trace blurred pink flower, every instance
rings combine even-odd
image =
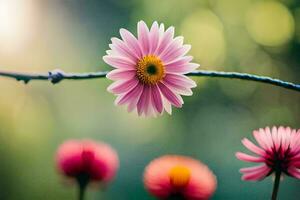
[[[260,129],[253,132],[254,137],[258,143],[258,147],[245,137],[242,142],[246,148],[258,155],[254,156],[239,152],[235,153],[237,158],[243,161],[249,162],[262,163],[261,165],[241,169],[240,172],[244,174],[242,177],[243,180],[257,181],[262,179],[276,171],[282,172],[290,176],[300,179],[300,130],[291,129],[290,127],[278,127],[280,128],[273,127],[272,130],[268,126],[264,129]]]
[[[205,200],[210,198],[214,192],[216,188],[216,178],[207,166],[196,160],[192,158],[184,156],[172,155],[167,155],[156,159],[151,162],[146,168],[144,174],[144,184],[146,188],[151,194],[159,199],[168,200],[176,199],[195,200]]]
[[[86,185],[90,182],[102,183],[105,184],[111,181],[114,177],[118,168],[119,164],[118,156],[114,149],[113,149],[107,144],[90,140],[68,140],[60,146],[57,152],[56,158],[56,162],[58,170],[64,175],[68,177],[73,178],[82,184],[86,184]]]
[[[119,30],[122,40],[116,38],[112,38],[112,44],[109,45],[111,49],[107,51],[107,55],[103,57],[104,61],[115,68],[117,68],[108,73],[107,78],[116,81],[108,87],[108,91],[118,96],[114,104],[121,105],[127,104],[129,113],[137,108],[138,115],[155,116],[162,114],[165,109],[171,115],[171,105],[182,108],[183,100],[180,95],[192,95],[191,88],[196,87],[196,83],[189,78],[183,75],[196,69],[199,65],[191,62],[194,57],[186,55],[192,46],[183,44],[183,37],[174,37],[174,26],[165,30],[164,25],[154,22],[149,30],[146,24],[142,21],[140,21],[137,28],[138,34],[138,38],[128,31],[124,29]]]

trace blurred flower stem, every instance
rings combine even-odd
[[[78,200],[84,200],[85,192],[88,184],[90,180],[89,177],[83,174],[83,175],[78,176],[77,179],[79,189]]]
[[[84,200],[85,188],[81,187],[79,187],[79,196],[78,200]]]
[[[271,200],[276,200],[277,198],[277,196],[279,188],[280,181],[281,175],[281,170],[276,170],[275,174],[275,178],[273,188],[272,196]]]
[[[49,81],[55,85],[63,80],[79,80],[94,79],[107,77],[106,76],[108,72],[100,72],[78,73],[66,73],[61,70],[57,69],[52,71],[47,74],[43,73],[42,74],[36,73],[26,73],[6,71],[0,71],[0,76],[2,76],[16,79],[18,81],[23,81],[24,83],[28,83],[32,80],[44,80]],[[291,82],[284,81],[279,79],[272,78],[267,76],[261,76],[252,74],[233,72],[212,71],[208,70],[199,70],[186,74],[188,76],[216,77],[223,78],[237,79],[244,80],[259,82],[273,85],[292,90],[300,92],[300,84],[296,84]]]

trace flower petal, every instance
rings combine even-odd
[[[178,95],[176,94],[172,91],[166,86],[163,84],[162,83],[158,84],[158,85],[160,89],[160,90],[164,96],[170,103],[176,107],[178,107],[178,108],[182,107],[183,102],[182,98]]]
[[[146,107],[148,103],[147,104],[148,100],[149,91],[149,87],[148,85],[144,85],[143,91],[137,104],[137,108],[138,114],[139,116],[146,112],[147,107]]]
[[[263,133],[262,135],[259,131],[254,130],[256,131],[253,131],[253,135],[255,139],[258,143],[263,149],[267,150],[268,148],[264,141],[262,137]]]
[[[177,91],[175,92],[181,95],[190,96],[193,94],[193,93],[191,89],[183,86],[180,84],[176,84],[178,83],[168,81],[168,79],[164,79],[166,80],[162,81],[162,83],[172,90]]]
[[[140,58],[136,55],[137,53],[135,51],[130,48],[121,40],[117,38],[113,38],[111,39],[112,43],[110,46],[110,48],[114,51],[115,51],[121,55],[121,56],[130,58],[133,62],[138,62],[136,61]]]
[[[265,161],[264,158],[260,157],[257,157],[246,154],[245,153],[237,152],[236,155],[236,157],[240,160],[248,162],[263,162]]]
[[[136,76],[136,71],[134,70],[126,70],[120,69],[116,69],[111,71],[105,76],[109,79],[112,80],[126,80],[134,78],[135,74]]]
[[[123,40],[129,48],[133,52],[136,57],[140,59],[141,57],[142,59],[142,51],[138,41],[134,35],[125,29],[120,29],[120,34]]]
[[[153,85],[155,86],[152,86],[152,95],[153,105],[155,106],[156,110],[158,113],[162,113],[163,109],[163,105],[162,98],[160,91],[157,85]]]
[[[254,167],[241,168],[240,171],[242,173],[251,173],[263,170],[264,169],[267,167],[268,168],[264,163],[263,165],[253,166]]]
[[[108,64],[116,68],[122,69],[126,69],[131,70],[135,69],[135,67],[136,63],[135,63],[129,59],[127,58],[114,56],[110,55],[107,55],[103,57],[103,60]]]
[[[136,78],[133,78],[133,79],[117,81],[111,84],[107,89],[109,92],[116,94],[120,94],[125,93],[129,91],[136,86],[139,82]]]
[[[242,141],[242,142],[244,145],[246,147],[251,151],[261,156],[264,156],[266,154],[265,151],[254,144],[249,140],[246,138],[245,137]]]
[[[300,169],[299,169],[295,167],[289,167],[288,169],[288,173],[292,176],[298,179],[300,179]]]
[[[150,41],[149,30],[147,26],[144,21],[140,21],[139,23],[138,21],[138,40],[140,44],[140,45],[142,48],[143,55],[148,55],[150,50]]]
[[[172,114],[172,107],[169,101],[162,95],[163,105],[165,111],[170,115]]]
[[[159,42],[158,48],[156,50],[154,54],[159,55],[167,48],[172,41],[174,36],[174,27],[169,27],[166,31],[161,38]]]
[[[195,82],[191,79],[185,76],[186,75],[174,74],[166,74],[165,78],[164,79],[164,80],[168,80],[167,81],[176,85],[181,85],[183,87],[189,88],[193,88],[197,86]]]
[[[118,98],[117,99],[115,103],[118,105],[121,105],[129,103],[132,106],[136,105],[139,98],[143,90],[143,85],[139,84],[138,83],[135,87],[128,92],[122,95]]]
[[[181,65],[166,65],[165,68],[167,73],[175,73],[186,74],[193,71],[197,69],[200,65],[195,63],[185,63]]]
[[[269,169],[266,165],[262,167],[258,170],[254,170],[256,171],[250,173],[246,173],[242,176],[242,180],[253,181],[258,181],[264,178],[270,173],[271,169],[270,168]]]
[[[175,60],[173,60],[169,62],[165,63],[165,66],[169,66],[170,65],[175,67],[178,66],[185,65],[192,61],[193,60],[193,56],[184,56],[179,58],[178,58]]]
[[[151,29],[150,30],[150,50],[149,54],[153,54],[156,50],[158,48],[159,38],[160,34],[159,36],[159,27],[157,22],[155,21],[152,25]]]
[[[176,37],[173,42],[159,55],[163,62],[166,63],[170,62],[179,58],[179,57],[183,57],[191,48],[191,45],[182,45],[183,41],[183,37]]]

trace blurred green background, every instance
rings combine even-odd
[[[183,109],[174,109],[172,116],[165,115],[155,119],[138,118],[135,113],[128,114],[125,108],[113,106],[114,96],[105,91],[111,81],[104,79],[81,81],[65,81],[54,86],[46,82],[35,81],[27,85],[5,78],[0,78],[0,142],[0,200],[27,200],[37,199],[50,200],[75,199],[75,187],[65,185],[55,171],[53,160],[57,146],[68,138],[90,138],[110,143],[119,152],[121,167],[115,181],[106,190],[91,189],[86,199],[119,200],[148,200],[152,199],[143,188],[142,177],[144,166],[154,158],[164,154],[180,154],[189,155],[201,160],[209,166],[218,177],[218,187],[213,199],[245,199],[269,199],[272,187],[272,177],[260,182],[244,182],[240,180],[239,168],[252,165],[237,160],[234,155],[236,151],[247,151],[240,142],[243,137],[251,137],[252,130],[265,126],[282,125],[300,128],[300,93],[267,85],[252,82],[196,77],[198,85],[192,97],[184,97],[185,103]],[[102,58],[113,36],[119,37],[119,28],[124,27],[136,33],[136,23],[140,20],[144,20],[150,25],[154,20],[176,27],[176,35],[184,35],[186,43],[192,44],[192,54],[202,69],[246,72],[275,77],[300,83],[300,2],[296,0],[266,1],[258,0],[80,0],[0,0],[0,69],[24,71],[48,71],[58,67],[67,72],[80,72],[110,70],[108,66],[103,63]],[[300,184],[298,180],[286,177],[281,185],[279,199],[296,200],[300,198]]]

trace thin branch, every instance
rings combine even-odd
[[[18,81],[23,81],[24,83],[28,83],[32,80],[47,80],[54,84],[56,84],[64,80],[80,80],[91,79],[104,78],[108,72],[100,72],[78,73],[66,73],[61,70],[57,69],[50,72],[44,74],[32,73],[25,73],[6,71],[0,71],[0,76],[2,76],[16,79]],[[300,92],[300,84],[296,84],[291,82],[287,82],[279,79],[275,79],[270,77],[264,76],[260,76],[251,74],[234,72],[211,71],[207,70],[199,70],[186,74],[188,76],[214,77],[237,79],[252,81],[265,83],[296,91]]]
[[[292,90],[300,92],[300,84],[296,84],[291,82],[284,81],[279,79],[272,78],[267,76],[261,76],[252,74],[233,72],[211,71],[201,70],[199,71],[192,72],[186,75],[191,76],[199,76],[216,77],[245,80],[258,82],[265,83],[273,85]]]

